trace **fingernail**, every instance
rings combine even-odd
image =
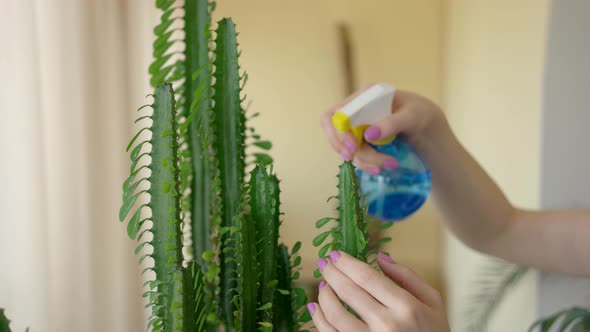
[[[316,310],[315,305],[312,303],[308,303],[307,306],[307,308],[311,315],[314,315]]]
[[[320,290],[324,287],[326,286],[326,282],[322,280],[319,285],[318,290]]]
[[[370,174],[375,175],[379,175],[380,173],[380,169],[375,167],[372,167],[367,170],[367,172]]]
[[[326,259],[322,258],[323,259],[319,259],[317,263],[318,269],[319,267],[320,272],[322,272],[324,268],[325,268],[328,263]]]
[[[330,257],[333,262],[336,263],[336,261],[340,258],[341,254],[339,251],[333,251],[330,253]]]
[[[397,160],[393,159],[387,159],[384,163],[384,167],[391,170],[396,169],[398,168],[398,164]]]
[[[356,145],[353,143],[347,140],[348,141],[344,141],[346,142],[344,143],[347,148],[350,152],[352,154],[354,154],[356,150]]]
[[[340,154],[342,158],[346,161],[350,161],[352,159],[349,154],[345,152],[341,152],[341,154]]]
[[[381,132],[379,128],[377,127],[371,126],[364,131],[364,138],[370,141],[378,140],[381,136]]]
[[[378,258],[386,262],[391,264],[395,264],[396,262],[389,256],[381,252],[378,253]]]

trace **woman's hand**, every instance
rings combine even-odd
[[[330,254],[330,259],[319,259],[318,266],[325,280],[320,283],[319,303],[308,303],[308,309],[319,332],[336,331],[349,331],[360,332],[364,331],[429,332],[446,332],[450,331],[440,294],[426,283],[414,272],[408,268],[395,263],[390,257],[380,253],[378,257],[378,264],[384,274],[378,272],[368,265],[343,252],[335,251]],[[341,304],[340,299],[357,313],[360,319],[355,317]]]
[[[364,136],[365,140],[370,142],[388,138],[398,134],[403,133],[408,141],[412,145],[420,152],[438,141],[438,129],[448,127],[446,120],[440,108],[435,104],[426,98],[411,92],[396,90],[392,107],[392,114],[375,123],[365,131]],[[364,90],[350,97],[341,104],[337,105],[324,113],[321,118],[321,125],[328,140],[334,149],[346,161],[354,160],[356,166],[372,174],[377,174],[381,168],[394,169],[398,166],[394,158],[377,152],[366,143],[359,144],[351,133],[339,133],[332,124],[332,117],[345,103]]]

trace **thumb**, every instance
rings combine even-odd
[[[378,121],[365,130],[364,137],[368,142],[373,142],[390,138],[401,133],[406,133],[412,130],[415,123],[415,117],[408,108],[400,108],[400,109]]]

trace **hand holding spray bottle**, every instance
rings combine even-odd
[[[429,196],[431,184],[430,172],[425,163],[403,138],[394,136],[390,138],[376,142],[365,142],[379,152],[395,158],[398,162],[398,168],[391,170],[382,168],[379,175],[372,175],[357,168],[357,174],[359,178],[361,192],[365,197],[369,215],[379,220],[387,222],[401,221],[411,215],[421,207]],[[373,86],[357,96],[335,113],[332,119],[334,127],[341,132],[352,132],[359,144],[363,144],[364,131],[372,124],[391,114],[391,110],[396,90],[392,85],[381,83]]]

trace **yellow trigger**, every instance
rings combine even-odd
[[[351,129],[352,133],[355,137],[359,145],[362,144],[362,143],[364,139],[364,131],[370,126],[366,125],[359,125],[361,126],[354,127]]]
[[[364,140],[364,132],[370,125],[362,125],[354,127],[351,127],[349,116],[340,111],[334,114],[332,118],[332,122],[335,128],[340,132],[344,133],[350,130],[356,139],[360,145]],[[393,136],[393,137],[377,141],[371,143],[375,145],[385,145],[391,143],[397,136]]]

